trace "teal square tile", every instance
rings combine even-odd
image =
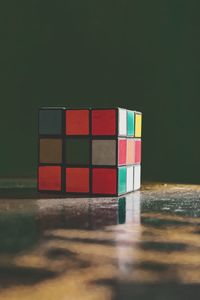
[[[126,181],[127,173],[127,168],[125,167],[120,167],[118,170],[118,193],[121,194],[126,193],[127,189],[127,184],[126,186],[127,179]]]
[[[134,111],[128,111],[127,114],[127,135],[130,136],[134,136],[135,124],[135,115]]]

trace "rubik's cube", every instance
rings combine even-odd
[[[55,192],[67,194],[101,195],[106,196],[118,196],[139,189],[141,184],[141,145],[142,113],[121,108],[103,109],[70,109],[62,108],[48,107],[39,109],[39,139],[38,190],[46,192]]]

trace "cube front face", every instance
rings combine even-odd
[[[39,145],[38,190],[48,192],[63,192],[61,193],[113,196],[121,195],[135,190],[140,187],[140,170],[141,156],[141,127],[142,117],[141,113],[136,112],[120,108],[106,109],[83,109],[47,108],[39,110]]]

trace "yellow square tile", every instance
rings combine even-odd
[[[136,112],[135,119],[135,137],[137,138],[141,138],[142,134],[142,114],[137,114]]]

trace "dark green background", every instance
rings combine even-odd
[[[200,158],[199,120],[200,106],[200,58],[200,34],[199,1],[129,0],[58,0],[54,1],[32,0],[20,1],[7,0],[0,3],[1,41],[0,53],[1,63],[1,80],[0,97],[1,101],[0,118],[0,177],[36,176],[37,128],[37,108],[41,106],[120,106],[144,112],[143,149],[143,179],[149,179],[199,182]]]

